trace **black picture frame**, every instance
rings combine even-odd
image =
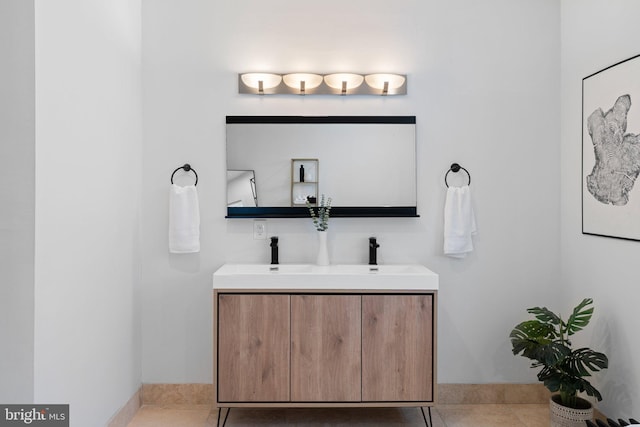
[[[640,186],[637,182],[640,171],[640,55],[636,55],[590,74],[582,79],[582,155],[581,176],[582,234],[636,241],[640,241]]]

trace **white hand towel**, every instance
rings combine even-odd
[[[170,188],[169,207],[169,251],[172,253],[190,253],[199,252],[200,248],[199,233],[200,220],[198,196],[196,186],[192,185],[182,187],[172,184]]]
[[[473,251],[472,235],[476,234],[477,230],[476,225],[475,218],[471,202],[470,186],[448,187],[444,211],[444,254],[456,258],[464,258],[468,252]]]

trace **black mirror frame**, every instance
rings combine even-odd
[[[348,124],[379,124],[416,124],[416,116],[226,116],[226,124],[250,124],[271,123],[280,124],[284,123],[301,124],[307,123]],[[331,217],[420,217],[417,213],[417,206],[370,206],[356,207],[334,206],[331,210]],[[225,217],[230,219],[239,218],[309,218],[309,210],[305,207],[284,207],[227,207],[227,213]]]

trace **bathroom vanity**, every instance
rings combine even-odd
[[[246,407],[424,407],[434,405],[436,400],[436,321],[438,276],[421,265],[335,265],[324,267],[309,265],[228,265],[221,267],[213,276],[214,403],[217,408]]]

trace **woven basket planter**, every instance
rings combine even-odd
[[[583,427],[586,425],[585,420],[593,421],[593,406],[586,400],[578,398],[579,405],[584,407],[584,409],[578,409],[570,408],[560,405],[560,395],[553,395],[550,400],[550,427]]]

